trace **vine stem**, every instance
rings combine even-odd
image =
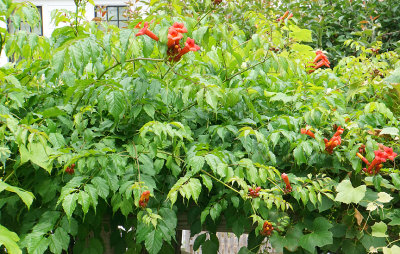
[[[240,195],[242,194],[234,188],[230,186],[218,179],[214,176],[206,171],[202,169],[201,170],[201,171],[209,176],[220,183],[229,188]]]
[[[141,180],[140,169],[138,157],[137,150],[136,146],[134,141],[132,139],[132,143],[134,147],[136,160],[138,169],[138,175],[139,187],[140,191],[142,189],[141,184]]]
[[[162,62],[166,60],[162,59],[152,58],[148,58],[138,57],[140,58],[135,58],[126,60],[125,62],[133,62],[141,60],[149,61]],[[122,64],[120,63],[122,62],[117,62],[117,63],[112,66],[111,66],[105,70],[99,75],[98,79],[100,79],[110,70]]]
[[[16,169],[15,169],[2,181],[5,182],[11,177],[9,176],[11,176],[15,173]]]
[[[276,183],[271,179],[268,177],[266,179],[276,186],[278,189],[284,193],[286,192]]]
[[[199,20],[195,25],[193,28],[196,28],[199,23],[214,9],[210,8],[210,10],[205,13]]]
[[[223,83],[230,80],[236,76],[241,74],[259,65],[264,63],[268,58],[266,56],[263,60],[257,63],[252,65],[245,69],[237,72],[232,75],[228,78],[226,78],[223,82]]]

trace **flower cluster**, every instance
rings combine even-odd
[[[261,231],[260,232],[261,235],[265,236],[269,236],[271,235],[273,230],[274,230],[274,228],[270,222],[266,221],[265,221],[263,225],[263,227]]]
[[[182,56],[190,51],[196,51],[201,48],[197,45],[196,45],[194,40],[188,37],[183,48],[181,48],[180,41],[183,37],[183,34],[188,32],[186,27],[181,23],[176,22],[168,29],[168,37],[167,46],[168,48],[167,53],[169,57],[168,60],[176,62],[180,60]],[[146,35],[156,41],[159,41],[159,38],[152,32],[148,29],[149,25],[148,22],[144,22],[143,28],[139,30],[136,36]],[[140,28],[142,23],[143,22],[139,22],[134,28]]]
[[[286,11],[283,16],[279,17],[277,20],[277,22],[280,22],[286,19],[287,17],[287,21],[288,20],[293,17],[293,13],[288,12],[290,11]],[[290,15],[288,14],[290,13]]]
[[[75,164],[72,164],[66,168],[65,172],[71,175],[75,173],[74,172]]]
[[[257,187],[253,190],[252,188],[249,188],[249,195],[253,198],[255,198],[259,196],[259,193],[258,193],[261,189],[261,187]]]
[[[325,150],[330,154],[334,153],[333,152],[333,149],[337,146],[341,144],[341,136],[339,136],[343,133],[344,129],[339,126],[336,131],[336,132],[330,140],[328,142],[328,139],[324,138],[325,146]]]
[[[368,168],[363,168],[363,171],[370,175],[379,173],[383,165],[382,163],[386,162],[387,159],[394,161],[394,160],[397,155],[397,153],[393,152],[393,149],[385,146],[381,144],[379,144],[379,150],[374,151],[375,157],[371,163],[362,155],[360,153],[356,153],[357,156],[365,163]]]
[[[321,50],[317,50],[316,52],[316,56],[310,66],[312,69],[308,71],[310,72],[308,73],[312,73],[313,72],[317,69],[323,67],[321,66],[325,66],[329,68],[330,68],[330,63],[327,57]]]
[[[143,208],[145,208],[146,207],[149,200],[150,195],[150,191],[146,190],[148,191],[144,191],[141,195],[141,196],[139,200],[139,206]]]
[[[153,40],[158,41],[159,39],[155,34],[148,29],[148,22],[145,22],[143,28],[135,35],[137,36],[146,35],[153,39]],[[141,22],[137,24],[135,28],[140,28]]]
[[[315,137],[314,133],[310,130],[306,128],[301,128],[301,134],[304,134],[309,136],[313,138],[315,138]]]
[[[180,41],[183,37],[183,33],[187,33],[187,30],[183,23],[178,23],[176,22],[169,28],[168,33],[168,40],[167,44],[168,48],[167,53],[169,57],[169,61],[174,61],[176,62],[180,60],[182,56],[190,51],[196,51],[200,49],[200,48],[197,44],[196,46],[194,39],[192,39],[188,37],[183,48],[181,48],[180,43]]]
[[[292,191],[292,187],[291,187],[288,176],[286,173],[282,173],[282,175],[281,176],[286,185],[285,193],[288,193]]]

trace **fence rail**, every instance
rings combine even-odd
[[[227,232],[217,232],[217,237],[219,240],[219,249],[218,254],[235,254],[239,252],[240,248],[247,246],[248,234],[244,234],[238,239],[235,234]],[[194,242],[196,238],[199,234],[206,233],[206,230],[190,238],[190,230],[182,230],[182,242],[181,249],[182,253],[191,254],[203,254],[200,247],[200,249],[194,252],[193,248]],[[265,240],[261,246],[259,253],[264,253],[279,254],[276,252],[274,252],[270,244]],[[209,237],[207,234],[207,240]],[[206,254],[208,253],[203,253]]]

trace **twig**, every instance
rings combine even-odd
[[[262,61],[252,65],[245,69],[237,72],[233,74],[233,75],[228,78],[226,78],[223,82],[223,83],[230,80],[236,76],[241,74],[259,65],[264,63],[267,59],[267,57],[265,57]]]
[[[144,58],[140,57],[139,58],[129,59],[124,62],[133,62],[141,60],[148,61],[162,62],[165,60],[163,59],[148,58]],[[117,62],[117,63],[112,66],[111,66],[105,70],[99,75],[98,79],[100,79],[110,70],[122,64],[120,63],[122,62]]]
[[[201,170],[201,171],[209,176],[220,183],[229,188],[240,195],[241,195],[241,193],[232,187],[223,182],[212,175],[206,171],[202,169]]]
[[[132,139],[132,143],[134,147],[136,160],[138,169],[138,177],[139,187],[141,191],[141,183],[140,185],[141,181],[140,170],[138,156],[136,146],[133,140]]]
[[[210,10],[205,13],[201,19],[199,19],[199,20],[195,25],[193,28],[193,29],[196,28],[199,23],[214,9],[211,8]]]
[[[174,117],[189,109],[197,104],[196,102],[193,103],[184,108],[178,112],[172,115],[172,117]]]
[[[14,174],[16,169],[15,169],[2,181],[5,182],[10,178],[8,177],[12,176]]]

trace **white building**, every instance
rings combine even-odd
[[[32,28],[25,24],[21,24],[21,30],[25,30],[37,33],[37,34],[49,37],[55,28],[55,24],[51,20],[51,14],[53,10],[58,9],[65,9],[71,11],[75,11],[75,7],[74,0],[31,0],[29,1],[37,7],[41,17],[42,22],[38,27]],[[99,12],[95,12],[100,8],[104,7],[107,12],[104,18],[110,23],[115,25],[119,27],[124,27],[127,19],[123,14],[127,7],[127,0],[94,0],[96,7],[88,3],[86,6],[86,19],[91,20],[96,17],[99,16]],[[0,65],[2,65],[8,61],[3,51],[0,58]],[[144,5],[138,1],[133,7],[135,8],[139,6]],[[26,2],[21,0],[13,0],[16,2]],[[5,24],[0,24],[3,27],[8,26]],[[8,27],[9,31],[13,28]]]

